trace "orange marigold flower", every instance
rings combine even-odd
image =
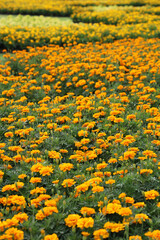
[[[61,158],[61,154],[59,152],[55,151],[48,151],[48,156],[51,158],[56,159],[60,159]]]
[[[13,228],[10,228],[5,231],[5,234],[7,237],[8,240],[10,236],[12,238],[10,239],[19,240],[23,240],[24,239],[24,235],[23,231],[17,229],[17,228],[11,227]],[[6,239],[5,237],[4,239]]]
[[[109,234],[106,229],[99,229],[93,232],[94,237],[94,240],[100,240],[104,238],[105,238],[105,239],[109,237]]]
[[[52,172],[53,174],[53,170],[52,166],[44,166],[40,169],[39,173],[43,176],[47,176],[45,175],[49,176]]]
[[[80,211],[81,213],[81,214],[85,215],[85,214],[89,216],[93,214],[95,214],[95,209],[94,208],[86,207],[82,207]]]
[[[30,182],[31,183],[41,183],[42,181],[43,180],[39,177],[31,177]]]
[[[22,174],[18,176],[19,179],[23,179],[28,176],[26,174]]]
[[[134,236],[130,236],[129,239],[130,240],[142,240],[142,237],[138,235]]]
[[[144,207],[145,205],[145,203],[143,202],[138,202],[132,205],[136,208]]]
[[[58,236],[56,235],[58,234],[53,233],[55,234],[50,235],[46,235],[44,238],[44,240],[59,240]]]
[[[118,203],[108,203],[107,208],[106,206],[102,208],[102,212],[104,215],[109,214],[119,213],[120,209],[121,209],[121,205]]]
[[[133,159],[134,159],[134,158],[136,154],[134,151],[128,151],[124,152],[124,160]]]
[[[146,236],[154,240],[160,240],[160,230],[154,230],[153,232],[149,232],[145,233],[145,237]]]
[[[8,138],[9,137],[13,137],[13,132],[7,132],[3,135],[6,135],[4,136]]]
[[[60,170],[64,172],[69,171],[73,168],[73,164],[69,163],[63,163],[59,165]]]
[[[75,227],[76,226],[78,221],[81,217],[80,215],[76,214],[71,214],[69,215],[68,216],[68,217],[64,219],[65,221],[66,226],[71,227]]]
[[[94,219],[90,217],[86,218],[88,217],[84,218],[82,218],[78,219],[77,223],[77,227],[82,228],[80,229],[86,228],[93,227],[94,223]]]
[[[128,216],[132,214],[132,210],[128,207],[123,207],[119,210],[118,214],[122,216]]]
[[[33,195],[39,193],[46,193],[46,189],[42,187],[37,187],[29,192],[31,193],[29,194]]]
[[[121,223],[117,223],[107,222],[104,224],[104,228],[112,230],[110,231],[112,232],[116,232],[123,231],[125,229],[125,225]]]
[[[142,224],[143,221],[149,220],[149,218],[146,214],[140,213],[142,214],[136,214],[134,219],[133,222],[134,223],[138,223]]]
[[[62,184],[62,185],[64,188],[68,187],[72,187],[76,182],[75,183],[74,179],[65,179]]]
[[[109,184],[111,185],[115,183],[115,180],[111,179],[110,179],[104,183]]]
[[[41,211],[40,209],[36,215],[36,219],[38,220],[42,220],[46,217],[50,215],[52,215],[53,212],[58,213],[58,211],[57,207],[53,206],[54,207],[44,207]]]
[[[90,235],[90,233],[86,232],[85,233],[84,231],[80,233],[85,237],[86,237]]]
[[[152,200],[159,196],[159,192],[155,190],[149,190],[151,191],[144,192],[144,193],[146,200]]]
[[[105,162],[101,162],[103,163],[97,164],[97,170],[100,170],[107,167],[108,164]]]
[[[149,157],[150,158],[154,157],[155,159],[157,157],[157,153],[156,155],[153,151],[149,150],[146,150],[145,152],[144,150],[142,154]]]
[[[146,175],[154,173],[153,172],[153,170],[149,169],[141,169],[140,172],[140,174],[145,174]]]
[[[93,194],[94,193],[99,192],[103,192],[104,191],[104,187],[100,186],[94,186],[92,189]]]
[[[0,179],[2,179],[4,174],[4,172],[0,170]]]

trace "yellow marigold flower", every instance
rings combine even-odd
[[[108,163],[117,163],[117,159],[115,158],[110,158],[108,161]]]
[[[60,149],[59,152],[62,153],[68,153],[68,150],[64,149]]]
[[[134,236],[130,236],[129,239],[130,240],[142,240],[142,237],[138,235]]]
[[[29,192],[31,193],[29,194],[33,195],[39,193],[46,193],[46,189],[42,187],[37,187]]]
[[[59,165],[60,170],[64,172],[69,171],[73,168],[73,164],[69,163],[63,163]]]
[[[38,220],[42,220],[46,217],[50,215],[52,215],[53,211],[54,213],[58,213],[58,211],[57,207],[53,206],[54,207],[44,207],[41,211],[40,209],[36,215],[36,219]]]
[[[23,222],[28,220],[28,215],[25,213],[19,213],[15,215],[13,215],[15,216],[11,219],[18,220],[18,222],[23,223]]]
[[[81,213],[81,214],[85,215],[85,214],[89,216],[93,214],[95,214],[95,209],[94,208],[86,207],[82,207],[80,211]]]
[[[136,119],[136,115],[135,114],[131,114],[126,116],[128,117],[126,119],[130,121],[131,120],[133,119],[134,121]]]
[[[4,172],[0,170],[0,179],[2,179],[4,174]]]
[[[0,143],[0,148],[6,147],[4,146],[7,144],[3,143]]]
[[[45,175],[49,176],[52,172],[53,174],[53,170],[52,166],[44,166],[40,169],[39,173],[43,176],[47,176]]]
[[[85,233],[84,231],[80,233],[85,237],[86,237],[90,235],[90,233],[86,232]]]
[[[72,187],[76,182],[75,183],[74,179],[65,179],[62,184],[62,185],[64,188],[68,187]]]
[[[82,191],[83,192],[87,191],[89,187],[89,183],[86,182],[81,184],[77,186],[76,187],[76,192],[78,193]]]
[[[43,180],[39,177],[31,177],[30,182],[31,183],[41,183],[42,181]]]
[[[44,238],[44,240],[59,240],[58,236],[56,236],[58,235],[54,233],[51,235],[46,235]]]
[[[80,229],[86,228],[93,227],[94,223],[94,219],[90,217],[86,218],[88,217],[84,218],[82,218],[78,219],[77,223],[77,227],[82,228]]]
[[[3,135],[6,135],[4,136],[8,138],[9,137],[13,137],[13,133],[11,132],[7,132]]]
[[[121,193],[118,197],[118,198],[122,198],[122,199],[126,197],[126,193]]]
[[[143,202],[138,202],[132,205],[136,208],[144,207],[145,205],[145,203]]]
[[[105,205],[102,209],[102,211],[103,215],[110,214],[119,213],[120,209],[121,209],[121,205],[118,203],[108,203],[107,208]]]
[[[109,184],[111,185],[115,183],[115,180],[111,179],[110,179],[104,183]]]
[[[144,192],[144,193],[146,200],[152,200],[159,196],[159,192],[155,190],[149,190],[151,191]]]
[[[25,185],[24,184],[23,182],[16,182],[15,184],[7,185],[6,185],[2,188],[2,192],[9,191],[19,191],[17,190],[21,188]]]
[[[140,213],[142,214],[136,214],[134,219],[133,222],[134,223],[138,223],[142,224],[143,221],[149,220],[149,218],[146,214]]]
[[[146,174],[146,175],[154,173],[153,172],[153,170],[149,169],[141,169],[140,172],[140,174]]]
[[[71,214],[69,215],[68,216],[68,217],[64,219],[65,221],[66,226],[71,227],[75,227],[76,226],[78,221],[81,217],[80,215],[76,214]]]
[[[109,237],[109,234],[106,229],[97,229],[99,230],[95,230],[93,233],[94,237],[94,240],[100,240],[104,238],[105,238],[105,239]]]
[[[88,136],[88,132],[83,130],[81,130],[78,132],[78,136],[80,137],[84,136],[82,137],[87,137]]]
[[[126,197],[125,200],[126,204],[127,203],[133,204],[134,203],[134,199],[131,197]]]
[[[94,186],[92,189],[93,194],[94,193],[99,192],[103,192],[104,191],[104,187],[100,186]]]
[[[58,184],[59,182],[59,180],[55,180],[51,182],[54,184]]]
[[[26,174],[22,174],[18,176],[19,179],[23,179],[28,176]]]
[[[156,155],[153,151],[149,150],[146,150],[145,152],[144,150],[142,154],[149,157],[150,158],[154,157],[155,159],[157,157],[157,153]]]
[[[23,240],[24,239],[24,235],[23,231],[16,229],[18,228],[11,227],[13,228],[10,228],[5,231],[5,235],[8,236],[7,239],[12,238],[10,239],[19,240]],[[6,239],[5,237],[4,239]]]
[[[40,170],[43,166],[41,163],[38,163],[34,165],[31,167],[31,172],[39,172]]]
[[[55,206],[56,208],[57,204],[57,201],[59,200],[55,199],[50,199],[52,200],[46,200],[45,202],[45,206],[50,207],[54,207]]]
[[[154,230],[153,232],[149,232],[145,233],[145,237],[146,236],[154,240],[160,240],[160,230]]]
[[[100,170],[107,167],[108,164],[105,162],[101,162],[103,163],[97,164],[97,170]]]
[[[133,159],[134,159],[134,158],[136,154],[134,151],[128,151],[124,152],[124,160]]]
[[[132,210],[128,207],[123,207],[119,210],[118,214],[122,216],[128,216],[132,214]]]
[[[104,228],[112,230],[110,231],[112,232],[116,232],[123,231],[125,229],[125,225],[121,223],[117,223],[107,222],[104,224]]]
[[[60,159],[61,158],[61,154],[59,152],[55,151],[48,151],[48,156],[51,158],[56,159]]]

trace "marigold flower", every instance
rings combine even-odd
[[[118,214],[122,216],[128,216],[132,214],[132,210],[128,207],[123,207],[119,210]]]
[[[65,221],[66,226],[71,227],[75,227],[76,226],[78,221],[81,217],[80,215],[76,214],[71,214],[69,215],[68,216],[68,217],[64,219]]]
[[[0,170],[0,179],[2,179],[4,174],[4,172]]]
[[[39,177],[31,177],[30,182],[31,183],[41,183],[42,181],[43,180]]]
[[[73,164],[69,163],[63,163],[59,165],[60,170],[64,172],[69,171],[73,168]]]
[[[144,193],[146,200],[152,200],[159,196],[159,192],[155,190],[149,190],[151,191],[144,192]]]
[[[56,235],[58,234],[53,233],[55,234],[50,235],[46,235],[44,238],[44,240],[59,240],[58,236]]]
[[[93,194],[94,193],[99,192],[103,192],[104,191],[104,187],[100,186],[94,186],[92,189]]]
[[[129,239],[130,240],[142,240],[142,237],[138,235],[134,236],[130,236]]]
[[[53,211],[54,213],[58,213],[58,211],[57,207],[53,206],[54,207],[44,207],[41,211],[40,209],[36,215],[36,219],[38,220],[42,220],[46,217],[50,215],[52,215]]]
[[[145,236],[146,236],[154,240],[160,240],[160,230],[153,230],[155,231],[151,232],[150,231],[146,233],[145,232]]]
[[[140,213],[142,214],[136,214],[134,219],[133,222],[135,223],[139,222],[138,223],[142,224],[143,221],[149,220],[149,218],[146,214]]]
[[[68,187],[72,187],[76,182],[75,183],[74,179],[65,179],[62,184],[62,185],[64,188]]]
[[[82,207],[80,211],[81,213],[81,214],[85,215],[83,214],[87,214],[89,216],[93,214],[95,214],[95,209],[94,208],[86,207]]]
[[[99,230],[95,230],[93,233],[94,237],[94,240],[100,240],[104,238],[105,239],[109,237],[109,234],[106,229],[98,229]]]
[[[5,235],[8,236],[7,238],[8,240],[8,237],[11,237],[13,239],[14,236],[14,240],[23,240],[24,239],[24,235],[23,231],[16,229],[18,228],[11,227],[13,228],[10,228],[5,231]]]
[[[109,184],[111,185],[115,183],[115,180],[114,179],[110,179],[104,183]]]
[[[125,225],[121,223],[117,223],[107,222],[104,224],[104,228],[112,230],[110,231],[112,232],[116,232],[123,231],[125,229]]]
[[[44,166],[40,169],[39,173],[43,176],[47,176],[45,175],[49,176],[52,172],[53,174],[53,170],[52,166]]]
[[[84,218],[82,218],[78,219],[77,223],[77,227],[82,228],[80,229],[86,228],[93,227],[94,223],[94,219],[90,217],[86,218],[88,217]]]

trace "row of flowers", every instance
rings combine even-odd
[[[32,1],[26,0],[25,1],[21,0],[12,1],[6,0],[1,0],[0,5],[0,13],[10,13],[15,14],[19,13],[24,14],[37,14],[57,16],[69,16],[76,10],[81,6],[83,7],[90,6],[96,6],[100,5],[107,6],[113,5],[128,6],[128,5],[137,6],[149,5],[154,6],[160,6],[159,0],[114,0],[114,2],[111,0],[82,0],[84,1],[78,0],[64,0],[66,1],[60,0],[48,0],[47,2],[42,0],[37,0],[39,1],[33,0]]]
[[[152,21],[154,22],[143,23],[132,25],[113,26],[109,25],[101,24],[72,24],[68,26],[39,27],[20,27],[14,26],[16,27],[11,27],[5,26],[0,28],[0,42],[1,48],[12,49],[23,49],[29,46],[41,46],[50,44],[54,44],[62,46],[80,43],[95,42],[99,41],[103,43],[108,42],[113,42],[113,40],[121,39],[126,38],[133,38],[140,37],[148,38],[159,37],[160,33],[160,26],[159,21]]]

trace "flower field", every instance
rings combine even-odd
[[[141,1],[143,7],[135,6],[136,12],[132,11],[135,1],[122,1],[128,6],[109,7],[108,11],[110,15],[104,15],[104,11],[92,10],[96,7],[97,1],[79,1],[64,1],[75,10],[71,15],[74,22],[74,16],[81,21],[87,16],[88,23],[72,23],[71,19],[66,23],[55,26],[55,19],[35,16],[8,16],[1,21],[0,30],[1,51],[0,60],[0,205],[0,240],[100,240],[104,239],[113,240],[160,240],[160,107],[160,53],[158,1]],[[101,17],[103,21],[91,23],[95,15]],[[106,17],[112,15],[112,23],[105,24]],[[105,6],[111,5],[109,0],[98,1]],[[33,6],[36,2],[30,0],[30,9],[34,10]],[[130,14],[132,22],[128,22],[127,14]],[[120,16],[121,21],[115,23],[115,19]],[[15,7],[20,10],[20,0]],[[5,9],[7,1],[1,1]],[[5,26],[5,22],[11,22],[10,26]],[[8,2],[8,12],[12,10]],[[84,15],[82,9],[84,9],[88,15]],[[117,4],[121,5],[121,1],[116,0]],[[61,2],[54,1],[55,5]],[[54,3],[48,0],[48,4]]]

